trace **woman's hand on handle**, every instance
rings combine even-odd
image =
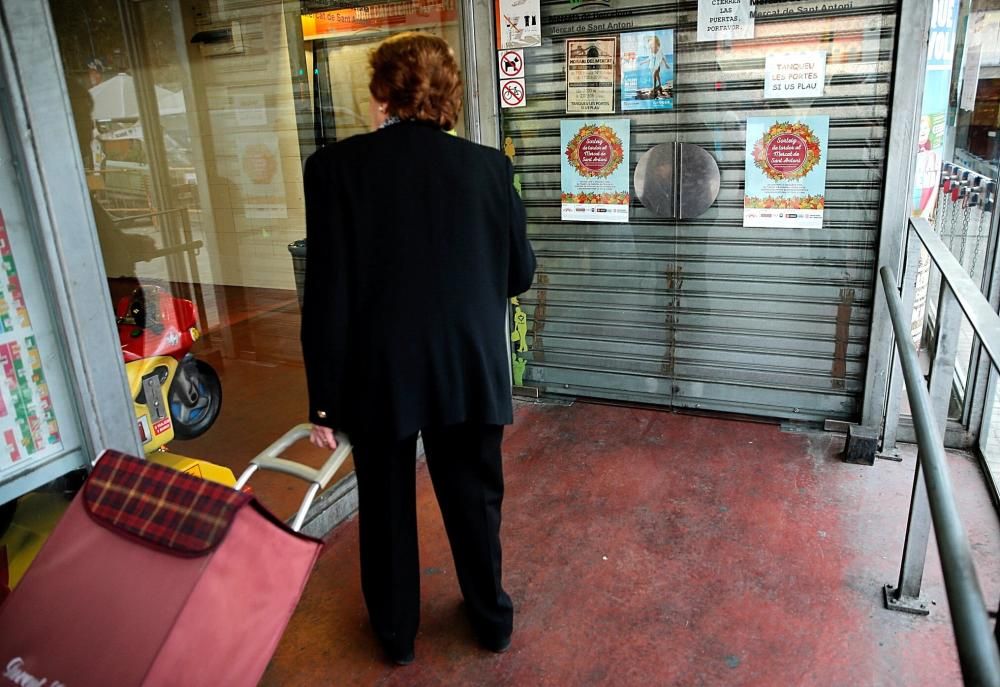
[[[310,436],[310,442],[317,447],[331,450],[335,450],[338,446],[334,430],[320,425],[312,425]]]

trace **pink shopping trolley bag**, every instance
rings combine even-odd
[[[49,687],[208,686],[257,685],[298,601],[322,542],[290,531],[246,493],[119,453],[106,452],[24,577],[0,608],[0,685],[45,685]]]

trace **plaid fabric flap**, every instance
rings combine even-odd
[[[227,531],[238,509],[250,501],[251,496],[228,487],[115,451],[105,451],[84,486],[83,500],[86,510],[101,524],[115,531],[136,537],[147,543],[180,555],[194,556],[207,553],[220,543]]]

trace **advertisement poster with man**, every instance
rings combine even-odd
[[[801,228],[822,229],[825,200],[826,169],[829,137],[829,116],[793,117],[752,117],[747,120],[745,174],[744,227]]]
[[[560,121],[561,161],[561,220],[569,221],[624,223],[629,221],[630,184],[629,169],[630,119],[605,119],[600,120],[564,120]]]
[[[671,28],[620,34],[621,92],[622,111],[673,109],[674,103],[674,32]]]

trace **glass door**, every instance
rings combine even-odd
[[[533,288],[512,303],[513,373],[516,391],[533,395],[542,392],[671,404],[673,398],[676,294],[681,277],[676,270],[676,226],[673,219],[675,144],[678,140],[677,109],[683,105],[678,68],[678,46],[684,32],[678,11],[635,1],[615,3],[542,3],[540,17],[518,9],[518,2],[501,2],[497,17],[503,150],[513,162],[516,182],[527,210],[529,235],[539,263]],[[642,183],[650,209],[637,200],[633,178],[639,164],[648,170]]]
[[[169,418],[139,418],[139,431],[149,452],[168,441],[173,452],[207,459],[241,471],[249,459],[305,417],[307,397],[299,338],[300,320],[297,277],[301,277],[300,241],[306,235],[302,174],[304,160],[320,146],[368,130],[367,54],[379,41],[401,30],[431,31],[448,39],[462,60],[460,9],[452,0],[423,0],[411,3],[327,3],[268,0],[250,3],[89,0],[51,0],[50,4],[75,115],[112,298],[116,308],[126,367],[147,360],[135,380],[137,405],[151,374],[169,391]],[[183,352],[171,361],[141,348],[141,342],[159,340],[157,331]],[[167,328],[168,316],[179,312],[190,320],[176,332]],[[305,460],[323,459],[323,452],[302,446]],[[198,383],[174,388],[185,371]]]
[[[941,3],[932,18],[917,159],[918,167],[913,211],[926,219],[981,291],[996,308],[996,189],[1000,182],[996,131],[1000,54],[996,46],[1000,33],[1000,14],[987,2],[962,3],[957,1]],[[995,393],[989,388],[991,364],[964,314],[960,321],[958,353],[954,369],[946,444],[964,449],[979,444],[984,454],[996,458],[994,413]],[[913,324],[913,341],[927,359],[933,354],[939,332],[936,306],[942,282],[938,270],[924,253],[919,266]],[[903,438],[910,438],[910,428],[904,424]]]

